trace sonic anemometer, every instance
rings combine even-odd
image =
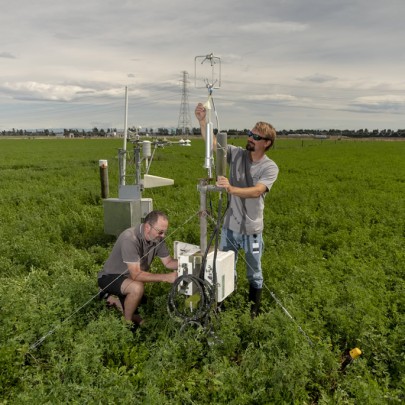
[[[200,56],[195,56],[195,88],[207,88],[210,94],[213,89],[219,89],[221,86],[221,62],[220,58],[215,56],[211,52],[211,54]]]

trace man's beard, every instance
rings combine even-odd
[[[255,151],[255,145],[252,143],[248,141],[246,145],[246,150],[251,151]]]

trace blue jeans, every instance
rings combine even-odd
[[[238,257],[238,253],[239,249],[243,249],[245,253],[246,267],[246,273],[249,284],[255,288],[262,288],[263,284],[263,277],[261,265],[261,258],[264,246],[262,234],[249,235],[241,234],[234,232],[229,229],[223,228],[221,233],[220,250],[223,251],[233,250],[235,254],[235,282],[236,280],[236,265]]]

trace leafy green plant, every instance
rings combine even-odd
[[[263,265],[265,280],[262,314],[254,320],[250,318],[243,254],[238,262],[238,287],[225,301],[223,311],[212,316],[211,328],[206,329],[192,325],[184,328],[167,314],[167,300],[170,284],[151,284],[146,286],[147,303],[140,309],[147,323],[133,335],[120,315],[98,300],[97,273],[109,254],[115,238],[104,234],[98,159],[109,159],[110,196],[117,197],[118,183],[117,152],[121,140],[37,140],[0,140],[0,356],[0,394],[4,403],[139,403],[247,404],[268,403],[400,403],[405,389],[405,329],[404,230],[405,208],[403,203],[405,170],[403,163],[405,142],[375,142],[300,140],[280,139],[270,155],[280,166],[280,177],[266,198]],[[169,248],[177,240],[199,245],[199,195],[196,185],[206,174],[203,166],[204,145],[200,139],[193,139],[191,147],[168,146],[156,152],[150,174],[175,179],[175,186],[144,190],[143,196],[153,199],[154,208],[166,210],[170,218]],[[344,370],[340,370],[343,352],[357,346],[364,353]],[[209,213],[216,220],[218,194],[212,194],[208,200]],[[232,139],[232,143],[243,146],[246,140]],[[165,271],[157,262],[151,271]],[[209,233],[213,231],[215,221],[209,221]],[[290,318],[279,304],[289,311]]]

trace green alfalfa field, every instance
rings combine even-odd
[[[115,237],[105,234],[98,159],[108,159],[110,198],[118,195],[117,150],[122,147],[122,140],[104,139],[3,139],[0,143],[0,403],[7,404],[124,404],[128,403],[167,404],[391,404],[403,402],[405,389],[405,296],[404,292],[405,142],[348,141],[344,140],[279,140],[269,155],[280,167],[280,177],[266,198],[263,265],[265,280],[262,315],[250,320],[243,260],[238,260],[238,289],[225,300],[226,310],[214,316],[212,334],[197,328],[183,328],[166,313],[170,284],[148,284],[147,289],[148,302],[141,309],[146,324],[133,335],[118,313],[108,308],[97,297],[96,275],[111,250]],[[206,177],[203,141],[193,138],[191,147],[169,146],[157,149],[149,174],[175,179],[173,186],[145,190],[143,197],[152,197],[154,208],[166,210],[170,218],[169,249],[175,240],[199,244],[199,208],[198,179]],[[341,366],[343,352],[358,347],[363,354],[342,371]],[[209,208],[215,217],[218,195],[210,195]],[[232,144],[245,145],[245,139],[229,139]],[[157,261],[152,271],[165,271]]]

